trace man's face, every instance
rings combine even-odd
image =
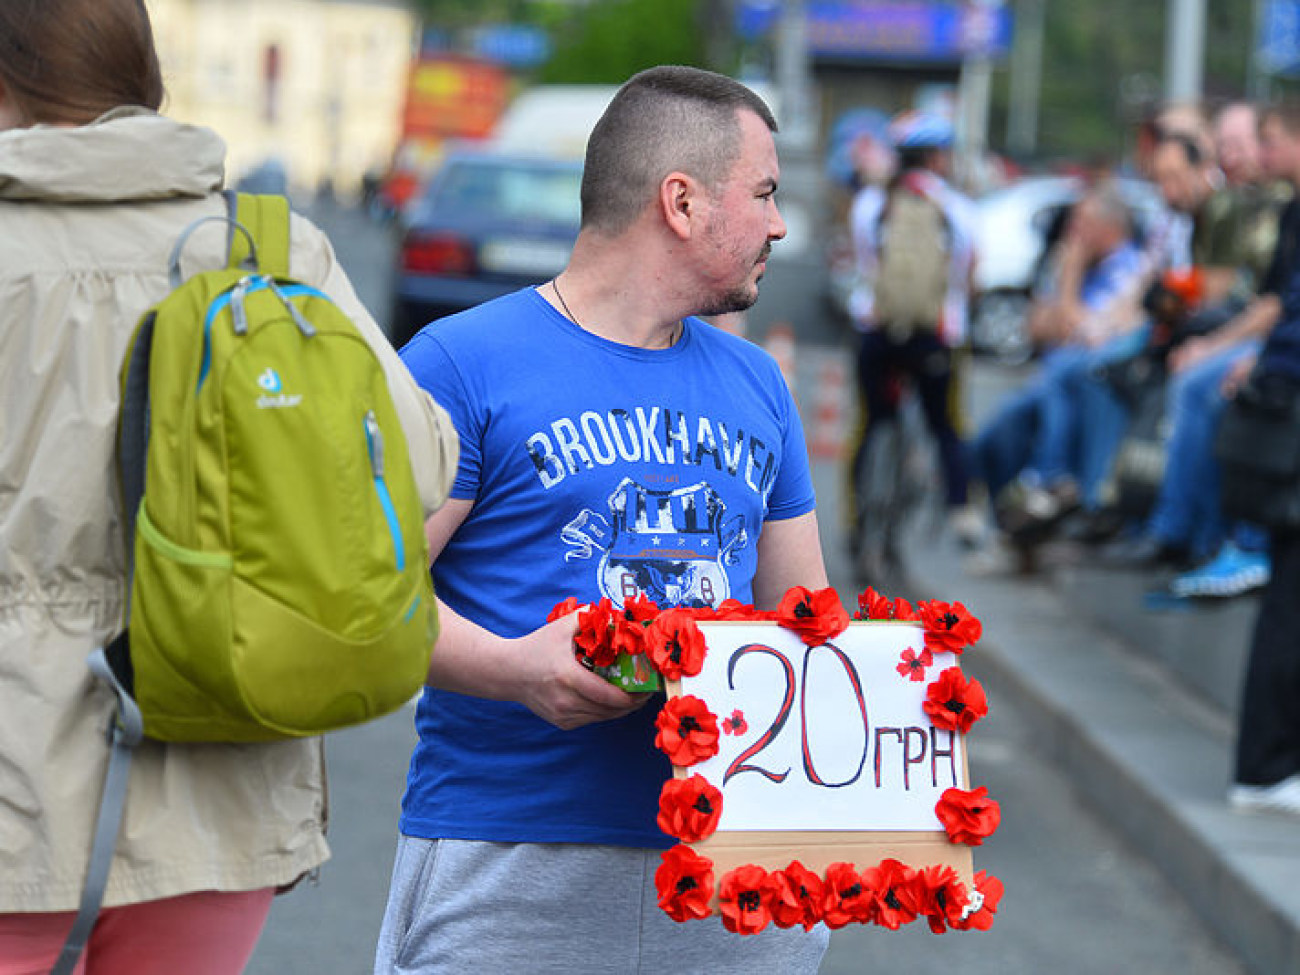
[[[739,153],[729,175],[709,201],[710,210],[702,234],[698,268],[705,282],[698,314],[713,315],[744,310],[752,306],[758,297],[758,282],[764,274],[772,242],[785,237],[786,227],[774,201],[780,170],[772,134],[761,119],[751,111],[743,110],[738,113],[741,132]]]
[[[1246,106],[1234,106],[1225,110],[1217,121],[1214,134],[1215,150],[1218,162],[1228,182],[1232,184],[1250,183],[1258,179],[1261,167],[1260,148],[1254,111]]]
[[[1276,117],[1269,117],[1262,124],[1260,132],[1261,157],[1265,173],[1270,177],[1295,181],[1300,174],[1300,139],[1290,133]]]
[[[1201,167],[1191,163],[1183,146],[1175,142],[1164,142],[1158,146],[1153,159],[1153,177],[1166,203],[1173,209],[1183,213],[1194,214],[1200,207],[1209,192],[1209,186]]]

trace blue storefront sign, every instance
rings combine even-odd
[[[997,58],[1007,53],[1011,47],[1013,20],[1010,10],[1002,4],[957,3],[874,0],[815,0],[805,5],[809,50],[814,57],[825,59],[914,62],[956,62],[974,52]],[[742,35],[754,40],[774,29],[780,17],[780,5],[770,0],[749,0],[738,7],[737,26]]]
[[[1291,76],[1300,75],[1300,0],[1268,0],[1263,9],[1263,14],[1260,20],[1255,55],[1262,70],[1269,74]]]

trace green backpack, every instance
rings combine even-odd
[[[231,195],[229,267],[181,278],[180,255],[189,235],[209,217],[186,228],[171,254],[172,293],[143,316],[123,362],[119,457],[132,558],[127,631],[90,658],[91,669],[119,695],[113,749],[83,904],[93,897],[85,934],[92,922],[116,838],[131,750],[142,735],[169,742],[254,742],[315,735],[382,716],[407,702],[423,686],[438,625],[421,506],[403,434],[381,364],[355,325],[324,293],[288,277],[289,213],[285,198]]]

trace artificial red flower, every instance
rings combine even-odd
[[[645,631],[644,638],[645,649],[655,667],[667,680],[678,680],[683,676],[696,676],[702,668],[707,650],[707,644],[690,611],[681,609],[670,609],[658,615]]]
[[[661,830],[685,843],[696,843],[715,833],[722,809],[722,793],[702,776],[695,774],[685,779],[669,778],[661,790],[657,822]]]
[[[988,704],[982,685],[974,679],[968,681],[958,667],[950,667],[941,672],[938,679],[927,687],[927,698],[922,704],[922,708],[936,727],[966,733],[973,724],[988,713]]]
[[[819,646],[844,631],[849,622],[849,616],[843,607],[835,590],[829,587],[813,592],[799,585],[788,590],[778,606],[776,617],[780,625],[797,633],[807,646]]]
[[[961,930],[979,930],[986,931],[991,928],[1000,901],[1004,892],[1003,884],[999,879],[988,875],[986,871],[979,871],[974,876],[976,896],[972,898],[973,904],[968,904],[968,908],[973,908],[966,917],[953,924],[954,928]]]
[[[894,620],[901,620],[910,621],[919,620],[920,616],[917,610],[906,600],[900,597],[892,600],[891,607],[891,615]]]
[[[758,865],[748,864],[731,871],[722,878],[719,893],[723,927],[732,933],[748,935],[760,932],[771,921],[770,894],[766,885],[767,871]]]
[[[677,767],[688,767],[717,754],[719,747],[719,734],[716,717],[701,699],[692,695],[685,695],[667,700],[656,719],[657,735],[654,743]]]
[[[918,656],[914,648],[908,647],[901,656],[901,663],[897,665],[896,669],[898,673],[914,682],[919,682],[925,680],[927,668],[933,665],[933,657],[929,649],[923,649]]]
[[[664,852],[655,876],[659,907],[674,920],[679,922],[707,917],[711,913],[710,904],[715,889],[712,860],[697,854],[687,846],[679,845]]]
[[[634,596],[623,603],[623,615],[628,621],[648,624],[654,620],[660,611],[658,605],[643,594],[639,592]]]
[[[590,668],[606,667],[614,663],[617,653],[612,644],[611,636],[614,623],[614,608],[608,598],[602,598],[597,604],[589,605],[580,612],[578,620],[578,630],[574,637],[577,655]]]
[[[892,604],[888,598],[876,592],[871,586],[858,595],[858,609],[857,619],[862,620],[888,620],[892,618]]]
[[[988,789],[983,786],[970,791],[953,788],[946,789],[936,805],[936,813],[952,842],[975,846],[982,845],[983,840],[994,833],[1000,824],[1000,805],[988,797]]]
[[[570,596],[555,605],[546,618],[548,623],[564,617],[570,614],[578,609],[580,605],[575,597]]]
[[[838,929],[853,921],[863,922],[869,920],[875,893],[867,886],[862,876],[851,863],[837,862],[827,868],[823,892],[823,920],[831,929]]]
[[[715,609],[715,620],[729,620],[746,621],[756,619],[759,615],[752,604],[745,604],[734,598],[728,597]]]
[[[874,867],[867,868],[863,873],[863,880],[872,893],[873,900],[869,914],[870,920],[890,930],[897,930],[901,925],[914,921],[920,912],[915,887],[915,871],[897,859],[887,858]]]
[[[925,629],[926,647],[935,652],[949,652],[960,654],[968,647],[978,642],[982,634],[982,624],[959,602],[951,604],[935,600],[920,603],[921,618]]]
[[[623,613],[616,613],[612,618],[612,624],[609,641],[612,652],[616,656],[623,654],[634,656],[645,653],[644,634],[647,626],[640,622],[627,618]]]
[[[748,725],[743,713],[740,709],[735,709],[729,717],[723,719],[722,726],[723,733],[737,735],[744,734],[748,729]]]
[[[765,882],[770,899],[770,906],[773,922],[777,927],[790,928],[800,924],[808,931],[822,918],[822,903],[824,895],[824,884],[819,876],[795,859],[783,870],[770,871]]]
[[[951,866],[931,866],[918,869],[914,875],[913,888],[918,900],[919,913],[925,917],[933,934],[943,934],[949,926],[954,927],[960,922],[968,901],[967,887],[960,881],[956,872]]]

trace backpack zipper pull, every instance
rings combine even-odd
[[[248,320],[245,305],[246,296],[255,279],[253,275],[246,275],[239,280],[232,293],[230,303],[234,332],[239,335],[245,335],[248,330]]]
[[[317,332],[315,328],[280,289],[270,276],[264,276],[263,280],[271,292],[278,298],[288,311],[295,324],[303,335],[308,338],[315,336]]]
[[[367,442],[373,474],[377,478],[382,479],[384,475],[384,450],[382,432],[373,411],[368,411],[365,415],[364,422]]]

